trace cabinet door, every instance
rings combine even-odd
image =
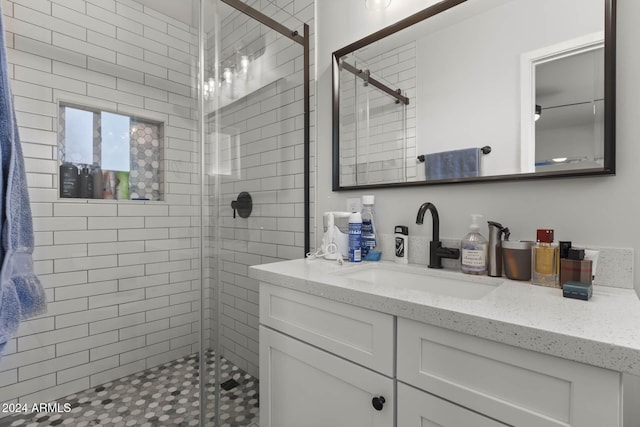
[[[463,426],[484,427],[504,427],[506,425],[439,398],[399,382],[398,385],[398,420],[397,427],[459,427]]]
[[[397,333],[397,378],[401,381],[458,404],[506,423],[520,427],[621,427],[621,377],[619,373],[471,336],[434,326],[399,318]]]
[[[260,283],[260,323],[331,353],[388,376],[393,376],[394,352],[394,321],[393,316],[289,289],[265,283]]]
[[[394,400],[392,379],[352,363],[260,325],[260,398],[260,419],[262,427],[388,427],[393,425]],[[386,400],[380,411],[373,408],[372,399],[381,396]]]

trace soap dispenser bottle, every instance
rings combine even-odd
[[[78,198],[78,186],[79,172],[78,167],[73,164],[68,162],[64,162],[64,163],[60,165],[60,171],[59,175],[60,181],[59,187],[60,193],[60,197],[65,198]]]
[[[461,266],[462,272],[469,274],[482,275],[487,275],[487,263],[488,243],[486,238],[480,234],[480,230],[479,221],[483,215],[475,214],[471,215],[472,221],[470,227],[470,231],[464,238],[461,243]]]
[[[93,199],[103,199],[104,195],[104,183],[103,174],[101,169],[99,165],[96,164],[95,163],[91,173],[91,177],[93,186]]]
[[[93,198],[93,183],[91,175],[89,171],[88,165],[84,165],[82,169],[79,176],[78,180],[79,186],[78,184],[79,189],[78,193],[80,198],[88,199],[89,198]]]

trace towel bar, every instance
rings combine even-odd
[[[492,151],[491,146],[484,146],[479,149],[480,150],[482,154],[488,154]],[[425,160],[425,156],[424,154],[422,155],[417,156],[417,160],[420,162],[424,162]]]

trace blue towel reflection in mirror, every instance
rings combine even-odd
[[[425,174],[426,180],[436,180],[464,178],[481,176],[480,165],[480,158],[481,154],[490,152],[490,147],[486,146],[481,148],[476,147],[432,153],[418,156],[418,160],[424,161],[425,167]]]

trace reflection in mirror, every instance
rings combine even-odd
[[[604,87],[603,83],[604,63],[604,47],[600,42],[596,48],[536,65],[535,80],[536,105],[540,107],[540,117],[535,122],[535,171],[545,171],[592,168],[602,168],[604,157]]]
[[[574,0],[444,0],[390,27],[334,52],[334,189],[368,186],[506,179],[526,177],[614,173],[613,52],[615,44],[612,12],[615,0],[581,0],[578,8]],[[373,77],[409,99],[408,105],[399,104],[389,93],[369,84],[358,73]],[[534,121],[536,106],[542,111],[540,121]],[[484,154],[483,147],[490,147],[490,154]]]
[[[354,55],[349,55],[341,60],[340,69],[341,100],[340,109],[340,131],[341,139],[340,158],[341,178],[344,185],[361,185],[390,182],[405,182],[411,175],[415,176],[415,159],[408,158],[408,152],[415,152],[415,131],[409,122],[415,121],[415,106],[411,104],[408,91],[400,89],[415,85],[415,75],[412,73],[401,75],[407,68],[406,61],[401,62],[400,58],[407,57],[409,62],[414,61],[414,48],[404,46],[388,53],[383,57],[373,57],[375,61],[369,62]],[[392,96],[387,92],[401,92]],[[408,69],[415,70],[415,66]]]
[[[604,165],[605,132],[604,127],[604,36],[600,31],[524,53],[521,57],[522,112],[521,117],[521,167],[523,172],[548,172],[570,170],[602,169]]]

